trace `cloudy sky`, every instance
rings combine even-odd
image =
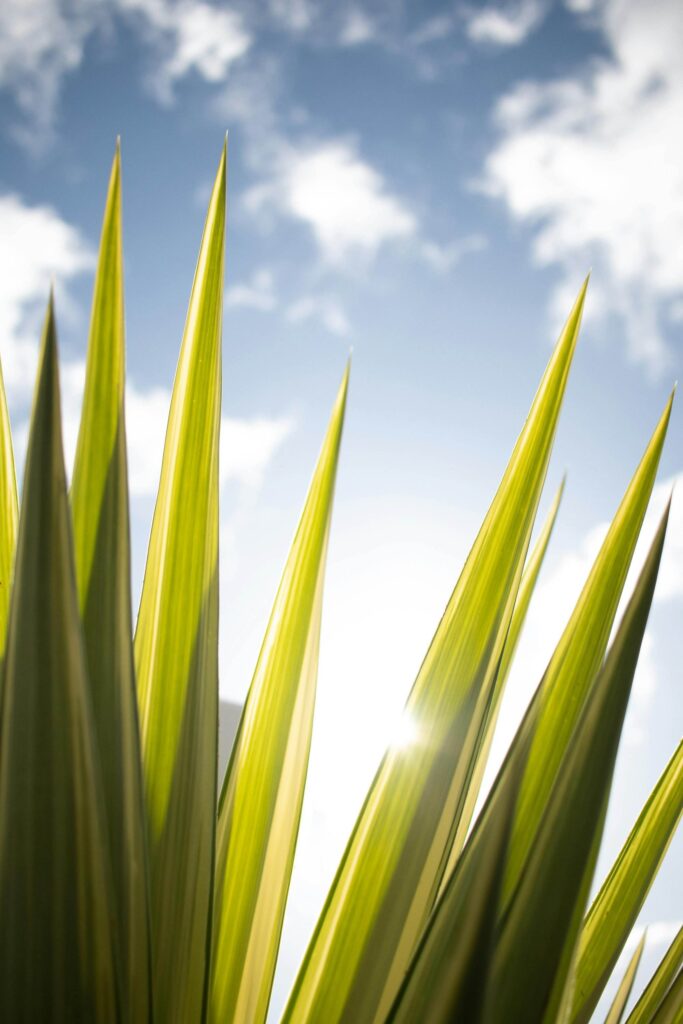
[[[109,167],[117,134],[122,135],[129,375],[128,400],[135,592],[139,592],[173,375],[208,192],[226,129],[230,131],[222,479],[221,691],[227,699],[242,700],[343,366],[352,346],[353,372],[330,555],[311,776],[273,1006],[280,1007],[361,798],[507,459],[562,319],[588,269],[593,268],[586,317],[549,478],[551,488],[569,474],[560,518],[511,680],[501,731],[508,737],[569,613],[610,519],[683,362],[683,62],[683,6],[676,0],[516,0],[506,3],[315,3],[311,0],[5,0],[0,6],[0,349],[21,464],[35,367],[39,321],[51,277],[56,280],[67,449],[75,447],[93,266]],[[600,874],[615,854],[682,732],[683,498],[679,492],[619,763]],[[651,969],[683,914],[679,838],[642,915],[652,926],[642,977]],[[683,415],[675,407],[654,504],[658,511],[683,469]]]

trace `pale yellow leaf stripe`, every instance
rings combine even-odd
[[[407,749],[390,748],[381,765],[351,837],[297,979],[283,1019],[289,1023],[350,1021],[354,1024],[383,1020],[394,998],[441,881],[453,835],[453,825],[462,802],[467,768],[490,695],[514,606],[575,345],[585,292],[584,285],[547,369],[496,496],[482,526],[408,699],[405,712],[412,720],[417,740]]]
[[[146,849],[132,639],[132,617],[130,587],[130,535],[124,411],[125,359],[120,149],[117,143],[108,188],[93,297],[82,414],[76,452],[71,493],[77,585],[84,632],[93,717],[101,765],[116,915],[118,922],[124,1015],[132,1024],[149,1020],[151,992]]]
[[[18,500],[15,467],[11,431],[2,370],[0,366],[0,659],[4,656],[10,600],[13,564],[15,551],[18,522]],[[2,682],[0,676],[0,695],[2,691]]]
[[[226,154],[224,149],[210,200],[190,301],[173,392],[135,639],[135,653],[149,838],[154,1006],[158,1020],[199,1021],[205,996],[213,873],[216,791],[218,668],[217,664],[219,435],[221,411],[221,339],[226,183]]]
[[[681,741],[649,797],[616,860],[594,900],[586,917],[580,940],[571,1018],[572,1022],[588,1022],[636,919],[668,848],[683,813],[683,741]]]
[[[225,780],[218,821],[210,1021],[246,1021],[255,1024],[265,1019],[273,977],[302,804],[310,744],[316,684],[324,570],[348,382],[348,367],[342,382],[307,499],[281,581],[243,713],[238,736]]]

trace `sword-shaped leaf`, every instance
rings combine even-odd
[[[627,1024],[651,1024],[659,1007],[662,1003],[680,971],[683,964],[683,927],[681,927],[661,961],[633,1010],[627,1020]]]
[[[284,571],[244,709],[238,736],[224,783],[218,818],[210,1020],[217,1022],[247,1020],[253,1024],[265,1020],[275,966],[298,829],[309,754],[315,695],[325,562],[348,381],[348,368],[342,383],[296,535]]]
[[[683,812],[683,740],[658,781],[600,890],[594,900],[585,920],[580,940],[571,1019],[574,1024],[586,1024],[590,1019],[614,966],[629,935],[674,834]]]
[[[98,763],[75,578],[71,522],[63,460],[55,325],[51,300],[45,322],[27,455],[5,663],[0,774],[0,1017],[3,1021],[106,1022],[119,1020],[111,892]]]
[[[520,585],[493,692],[480,732],[477,747],[472,759],[471,774],[443,882],[442,892],[455,866],[464,846],[479,795],[496,727],[502,699],[510,669],[557,516],[564,487],[564,479],[559,487],[535,545],[527,560]]]
[[[405,708],[418,739],[406,749],[390,748],[383,759],[348,844],[296,982],[283,1020],[290,1022],[321,1020],[328,1024],[343,1020],[357,1024],[384,1019],[392,1004],[439,888],[463,799],[468,765],[490,697],[518,590],[576,340],[585,291],[584,285],[551,359],[508,466],[417,677]]]
[[[147,868],[132,637],[128,495],[124,409],[125,367],[120,155],[118,144],[109,181],[93,300],[82,413],[71,491],[77,585],[83,626],[94,723],[100,755],[116,914],[119,924],[122,994],[126,1018],[132,1022],[149,1020],[151,991],[148,913]]]
[[[206,986],[214,856],[216,787],[218,671],[217,663],[219,434],[221,410],[221,343],[226,173],[226,154],[224,149],[209,204],[174,386],[135,639],[135,651],[149,844],[154,1007],[159,1020],[200,1021]]]
[[[590,878],[601,836],[617,751],[632,682],[654,590],[668,519],[667,508],[608,656],[591,689],[558,772],[536,839],[516,888],[501,920],[491,981],[490,1024],[522,1020],[529,1024],[557,1018],[552,1014],[546,1015],[555,993],[562,993],[583,912]],[[539,723],[544,709],[540,704]]]
[[[638,945],[627,966],[605,1020],[605,1024],[620,1024],[632,989],[645,944],[646,933],[644,933]]]
[[[552,656],[543,678],[540,713],[515,814],[504,887],[504,904],[508,900],[518,881],[536,838],[559,767],[605,652],[621,594],[652,490],[667,429],[673,399],[671,395],[638,467],[622,500],[567,626]]]
[[[427,1021],[431,1024],[450,1024],[453,1020],[476,1024],[486,1019],[485,1008],[507,844],[513,813],[528,747],[528,738],[526,744],[518,744],[502,787],[494,787],[478,820],[466,849],[444,887],[417,947],[404,981],[387,1020],[387,1024],[413,1024],[418,1021]]]
[[[18,518],[18,501],[14,458],[10,424],[2,371],[0,366],[0,661],[4,655],[10,602],[13,564],[15,553]],[[0,700],[2,691],[0,679]]]
[[[683,970],[680,969],[674,980],[652,1018],[652,1024],[680,1024],[683,1019]]]

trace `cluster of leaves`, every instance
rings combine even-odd
[[[70,494],[63,463],[55,322],[51,301],[45,322],[19,514],[8,415],[0,385],[0,636],[2,667],[0,738],[0,1017],[4,1021],[263,1022],[267,1013],[299,823],[312,729],[325,562],[348,379],[343,380],[264,639],[221,791],[217,794],[218,474],[226,156],[223,152],[209,206],[176,374],[138,619],[133,633],[124,403],[124,336],[120,163],[117,150],[108,193],[92,309],[83,410]],[[670,842],[683,808],[683,746],[678,746],[591,906],[586,912],[626,707],[657,575],[668,515],[661,520],[632,597],[608,650],[617,608],[654,482],[671,408],[670,398],[614,518],[588,579],[479,816],[472,822],[506,679],[558,509],[559,492],[533,549],[529,547],[583,310],[585,284],[554,351],[500,484],[406,702],[415,742],[387,749],[359,815],[284,1012],[284,1022],[468,1022],[586,1022],[591,1018]],[[683,934],[679,933],[630,1017],[631,1024],[680,1021],[683,1010]],[[643,943],[622,980],[607,1020],[622,1019]]]

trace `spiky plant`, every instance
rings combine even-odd
[[[124,405],[124,341],[120,161],[117,149],[109,186],[93,302],[82,416],[70,496],[63,463],[54,307],[47,306],[19,516],[6,398],[0,386],[0,639],[3,654],[0,742],[0,1020],[10,1022],[194,1022],[262,1024],[268,1008],[301,811],[313,719],[324,569],[348,381],[346,370],[270,619],[227,770],[217,799],[218,470],[226,153],[221,158],[200,250],[174,387],[139,614],[133,635]],[[597,895],[587,908],[626,707],[657,575],[668,515],[661,521],[628,607],[608,648],[617,608],[653,486],[672,406],[670,398],[613,520],[584,588],[478,818],[472,823],[506,679],[557,513],[559,492],[533,549],[530,543],[577,337],[585,293],[584,285],[556,346],[493,502],[463,569],[406,703],[416,741],[387,750],[364,802],[284,1012],[287,1023],[462,1022],[466,1024],[583,1024],[591,1019],[678,823],[683,805],[683,746],[679,745]],[[679,933],[628,1020],[635,1024],[680,1021],[683,1013],[683,935]],[[643,943],[620,983],[608,1020],[622,1019]]]

